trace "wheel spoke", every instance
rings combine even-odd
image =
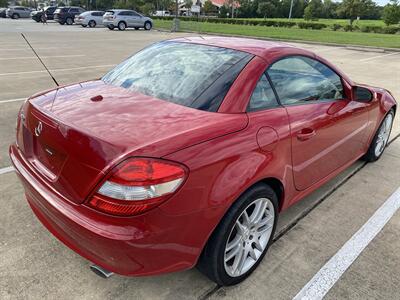
[[[257,261],[257,257],[255,252],[253,248],[252,247],[249,251],[249,256],[255,261]]]
[[[238,264],[237,271],[238,274],[242,273],[243,268],[248,256],[248,252],[250,252],[244,247],[243,246],[242,256],[241,254],[240,260]]]
[[[262,227],[269,223],[270,221],[274,219],[274,217],[272,216],[267,216],[267,217],[260,221],[256,226],[257,229]]]
[[[250,226],[250,222],[251,222],[246,210],[245,210],[242,215],[243,216],[243,220],[244,224],[242,225],[249,226]]]
[[[240,251],[237,254],[233,263],[232,268],[233,273],[235,274],[240,272],[239,269],[239,265],[241,264],[243,256],[245,251],[244,247],[240,247]]]
[[[263,249],[262,245],[261,245],[258,237],[257,237],[254,242],[255,247],[258,251],[262,252],[263,250]]]
[[[262,229],[258,229],[257,233],[260,235],[261,235],[266,232],[270,230],[272,230],[273,224],[268,224],[270,225],[267,225],[263,228]]]
[[[227,253],[225,256],[225,262],[229,261],[234,257],[238,255],[242,250],[242,246],[238,245],[237,244],[236,248],[230,251],[228,255]]]
[[[254,210],[251,216],[251,223],[255,225],[260,221],[264,214],[267,206],[267,201],[259,200],[261,201],[258,201]]]
[[[237,220],[236,222],[236,226],[238,230],[239,233],[242,234],[244,233],[245,229],[244,225],[239,222],[241,221]]]
[[[226,248],[226,252],[230,251],[230,250],[239,245],[239,244],[241,240],[241,235],[239,234],[237,234],[233,240],[229,243],[227,244]]]

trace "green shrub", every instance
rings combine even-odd
[[[327,27],[327,25],[323,23],[319,23],[303,22],[298,22],[297,24],[299,28],[304,29],[310,29],[319,30],[323,29]]]
[[[388,27],[383,27],[382,29],[382,33],[389,34],[393,34],[400,33],[400,26],[386,26]]]
[[[332,24],[331,28],[333,31],[337,31],[343,28],[344,27],[340,24],[335,23],[333,24]]]

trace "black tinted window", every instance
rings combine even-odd
[[[185,43],[169,42],[168,41],[155,44],[143,50],[116,67],[101,79],[107,83],[118,86],[147,95],[182,105],[195,108],[207,110],[216,110],[217,104],[212,105],[213,109],[203,101],[196,101],[204,92],[224,74],[244,58],[248,58],[250,55],[246,53],[230,49]]]
[[[140,17],[140,15],[139,14],[135,12],[131,12],[132,17],[133,16]]]
[[[76,8],[71,8],[69,11],[69,12],[74,13],[76,13],[80,11]]]
[[[256,86],[252,94],[248,107],[247,111],[256,111],[273,107],[276,107],[278,104],[275,95],[267,78],[264,74],[263,74]]]
[[[278,61],[269,68],[268,73],[275,88],[282,104],[290,105],[310,101],[342,99],[344,97],[341,79],[335,72],[325,65],[311,58],[299,56],[293,56]]]
[[[120,16],[124,16],[129,15],[129,12],[125,11],[123,11],[119,13]]]
[[[95,16],[103,16],[104,12],[94,12],[90,15]]]

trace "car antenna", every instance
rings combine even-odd
[[[36,52],[27,39],[24,35],[25,34],[21,33],[22,36],[27,43],[30,47],[36,56],[38,58],[40,62],[44,67],[50,76],[53,80],[56,85],[59,86],[58,82],[56,80],[44,63]]]

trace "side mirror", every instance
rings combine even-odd
[[[354,88],[353,86],[353,100],[355,101],[364,102],[368,102],[372,101],[373,97],[373,93],[367,88],[359,86],[355,86]]]

